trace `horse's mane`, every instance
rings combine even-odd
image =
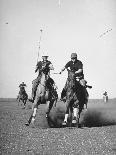
[[[82,95],[81,91],[82,93],[82,87],[80,83],[79,82],[78,80],[77,82],[75,75],[73,71],[69,70],[68,71],[68,75],[66,88],[67,92],[67,97],[70,98],[74,97],[74,95],[76,99],[77,97],[79,100]]]
[[[67,69],[68,73],[67,84],[67,89],[70,89],[68,90],[73,89],[74,89],[76,83],[76,79],[74,75],[75,75],[73,71]]]

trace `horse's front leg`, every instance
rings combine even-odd
[[[64,120],[62,124],[64,126],[68,125],[67,124],[69,114],[70,102],[71,101],[67,101],[66,104],[66,110]]]
[[[32,123],[33,126],[34,124],[34,123],[37,111],[38,105],[38,99],[36,97],[32,106],[32,113],[29,119],[27,124],[25,125],[30,125]]]
[[[32,111],[32,113],[29,119],[27,124],[25,125],[30,125],[32,123],[34,126],[34,123],[37,111],[37,107],[34,107]]]
[[[48,116],[53,106],[54,102],[54,100],[50,100],[52,101],[47,101],[47,103],[45,104],[47,104],[46,117],[47,119],[48,117]]]
[[[80,115],[79,108],[79,104],[78,106],[79,102],[77,99],[74,104],[73,111],[73,117],[72,124],[78,124],[79,122]]]

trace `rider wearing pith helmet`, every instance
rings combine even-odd
[[[38,74],[37,78],[32,81],[32,95],[30,99],[29,100],[29,101],[34,102],[36,91],[41,79],[41,74],[43,71],[44,69],[44,73],[45,71],[47,75],[50,75],[50,70],[54,70],[54,68],[51,62],[51,61],[48,60],[48,56],[49,57],[47,53],[43,52],[45,53],[42,53],[41,58],[42,56],[42,61],[38,61],[36,65],[35,72],[38,72]],[[54,82],[52,78],[50,78],[49,82],[51,80],[53,84]]]
[[[49,57],[47,52],[43,52],[42,54],[42,58],[46,57],[47,59]]]
[[[46,55],[42,55],[42,59],[44,57],[48,58],[49,57],[46,53]]]

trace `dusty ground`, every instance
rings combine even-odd
[[[76,128],[78,127],[72,128],[69,127],[65,128],[61,128],[61,123],[63,119],[64,115],[65,105],[60,102],[57,103],[57,107],[53,109],[50,115],[52,122],[51,124],[52,128],[49,127],[45,117],[45,105],[40,105],[38,111],[35,123],[35,129],[30,126],[26,126],[27,121],[31,113],[31,105],[28,101],[26,109],[21,109],[24,107],[20,105],[14,100],[8,99],[0,101],[0,154],[3,155],[62,155],[95,155],[93,154],[100,155],[116,155],[116,100],[111,100],[106,104],[101,101],[103,100],[89,100],[88,107],[88,111],[83,111],[81,118],[81,128]]]

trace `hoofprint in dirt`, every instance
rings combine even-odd
[[[78,128],[58,128],[58,126],[63,118],[65,107],[62,102],[57,103],[57,107],[53,109],[50,116],[52,120],[58,122],[55,124],[57,128],[51,128],[48,125],[45,116],[45,105],[40,105],[37,114],[37,118],[35,124],[35,128],[24,126],[31,112],[30,103],[27,103],[26,110],[19,107],[16,101],[12,100],[8,100],[6,101],[1,101],[0,104],[0,154],[5,155],[10,154],[14,155],[18,154],[23,155],[27,154],[44,155],[57,155],[61,154],[82,155],[90,155],[94,154],[101,155],[116,155],[116,100],[111,100],[107,105],[102,103],[102,101],[98,100],[93,100],[89,101],[88,106],[88,111],[84,112],[82,118],[81,123],[86,127]]]

